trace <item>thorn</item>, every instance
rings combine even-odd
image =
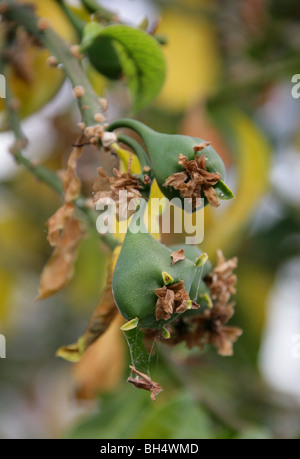
[[[162,328],[161,331],[161,333],[164,339],[170,339],[171,336],[169,331],[165,328]]]
[[[207,253],[202,253],[196,260],[194,264],[197,267],[201,267],[207,262],[208,258],[208,257]]]
[[[208,308],[211,309],[213,308],[213,303],[211,298],[209,294],[206,293],[204,294],[199,297],[200,299],[205,301],[207,305]]]
[[[174,281],[174,279],[166,272],[162,272],[162,274],[164,285],[168,285],[173,283]]]
[[[124,324],[121,328],[122,331],[128,331],[134,329],[138,326],[139,320],[137,317],[133,319]]]

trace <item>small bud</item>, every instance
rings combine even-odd
[[[89,106],[87,105],[83,105],[82,108],[82,110],[88,110],[89,108]]]
[[[103,132],[104,134],[102,127],[98,127],[95,131],[95,136],[99,138],[102,138],[103,136]]]
[[[99,123],[100,123],[104,121],[105,119],[105,118],[101,113],[97,113],[96,115],[95,113],[94,120]]]
[[[173,283],[174,281],[174,279],[166,272],[162,272],[162,274],[164,285],[168,285]]]
[[[212,300],[209,294],[206,293],[204,294],[200,296],[199,295],[199,299],[200,299],[206,302],[208,308],[211,309],[213,308],[213,305]]]
[[[76,98],[78,98],[78,99],[84,96],[85,92],[84,88],[81,86],[77,86],[73,88],[73,92]]]
[[[73,56],[78,59],[82,59],[84,56],[85,55],[81,54],[79,50],[80,50],[80,46],[78,45],[73,45],[70,47],[70,51]]]
[[[102,143],[105,148],[109,148],[113,143],[117,142],[117,136],[115,133],[105,132],[102,137]]]
[[[85,123],[81,122],[78,124],[78,126],[82,132],[84,132],[86,128],[86,127]]]
[[[193,303],[192,300],[188,300],[187,303],[187,308],[188,310],[192,309],[192,308]]]
[[[93,145],[98,145],[99,141],[100,140],[96,137],[92,137],[90,140],[90,143]]]
[[[87,138],[91,138],[95,136],[96,128],[98,127],[94,126],[89,126],[85,128],[84,133]]]
[[[46,62],[49,67],[57,67],[58,63],[57,59],[55,59],[57,58],[53,56],[49,56]]]
[[[150,166],[144,166],[143,170],[145,173],[149,173],[151,170]]]
[[[204,265],[207,261],[208,260],[208,256],[207,253],[203,253],[196,259],[195,264],[196,267],[200,267],[204,266]]]
[[[162,328],[161,331],[161,333],[164,339],[170,339],[171,336],[169,331],[165,328]]]
[[[46,31],[50,26],[50,22],[48,18],[39,18],[38,21],[38,29],[41,31]]]
[[[138,326],[139,320],[137,317],[133,319],[124,324],[121,328],[122,331],[128,331],[134,329]]]
[[[108,100],[104,98],[98,98],[98,101],[100,105],[103,112],[105,112],[107,110],[108,106]]]

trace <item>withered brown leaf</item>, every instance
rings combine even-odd
[[[44,299],[62,289],[72,277],[73,273],[73,265],[76,258],[78,245],[85,235],[85,233],[81,226],[81,222],[69,215],[70,205],[66,205],[59,209],[57,213],[51,218],[51,225],[48,239],[51,245],[56,248],[44,268],[41,275],[37,300]]]
[[[68,159],[67,166],[65,171],[63,171],[62,176],[63,186],[65,193],[64,199],[66,203],[71,202],[79,196],[81,185],[80,181],[76,174],[76,170],[78,158],[81,156],[83,149],[82,147],[77,147],[75,146],[72,151]]]
[[[152,401],[156,401],[156,396],[163,390],[161,386],[156,382],[152,381],[150,377],[147,375],[135,369],[136,368],[130,365],[131,372],[137,375],[135,378],[131,377],[128,378],[127,381],[132,384],[136,387],[140,389],[142,389],[150,391],[150,396]]]
[[[46,298],[60,290],[67,284],[72,277],[73,273],[73,265],[76,258],[77,250],[79,244],[85,235],[85,233],[79,220],[73,217],[75,209],[73,201],[78,197],[80,190],[80,182],[75,171],[78,159],[82,151],[82,147],[75,147],[69,157],[66,170],[62,172],[63,187],[65,192],[64,199],[64,203],[47,222],[48,230],[48,240],[54,251],[44,268],[40,280],[39,292],[37,300]]]
[[[123,337],[120,332],[120,328],[124,323],[124,319],[118,311],[106,331],[102,334],[87,348],[79,362],[75,366],[73,372],[77,390],[76,394],[78,398],[88,399],[95,398],[99,393],[104,392],[111,391],[119,385],[124,373],[124,367],[126,359]]]

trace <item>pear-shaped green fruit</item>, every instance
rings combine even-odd
[[[140,135],[147,149],[149,156],[153,173],[162,192],[169,200],[176,197],[181,197],[180,192],[172,187],[167,187],[164,185],[168,177],[185,169],[178,164],[179,155],[182,154],[190,160],[194,159],[196,155],[200,155],[204,154],[207,159],[206,164],[206,168],[208,172],[217,173],[221,173],[221,178],[218,183],[214,186],[217,194],[220,199],[230,199],[234,197],[231,191],[224,183],[225,177],[225,167],[223,161],[211,145],[207,145],[201,152],[195,152],[194,147],[204,142],[203,139],[181,135],[173,135],[158,133],[142,123],[136,120],[130,119],[120,119],[113,123],[108,128],[109,131],[124,127],[130,128]],[[206,197],[203,203],[207,204]],[[204,194],[200,197],[204,198]]]
[[[136,318],[138,319],[138,326],[145,328],[162,328],[168,323],[176,318],[179,314],[175,314],[167,321],[162,320],[156,321],[155,310],[157,298],[155,290],[164,286],[165,283],[176,283],[184,280],[184,289],[189,293],[192,284],[195,276],[199,268],[195,267],[194,263],[187,258],[176,263],[172,266],[171,250],[154,239],[149,233],[142,222],[140,232],[134,233],[131,231],[139,218],[138,212],[134,214],[124,241],[122,249],[116,264],[113,276],[113,293],[116,304],[122,315],[129,321]]]

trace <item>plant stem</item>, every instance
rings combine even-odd
[[[84,90],[84,95],[77,99],[78,105],[81,113],[82,121],[88,126],[95,125],[96,123],[94,118],[96,114],[102,112],[101,106],[98,100],[98,96],[93,89],[78,60],[71,53],[68,44],[50,27],[45,30],[40,30],[38,26],[39,19],[30,6],[25,4],[18,4],[11,1],[7,2],[8,8],[4,15],[4,19],[15,22],[17,24],[23,26],[25,30],[43,44],[62,66],[64,72],[71,82],[74,88],[80,85]]]
[[[27,158],[23,155],[21,147],[26,145],[27,140],[22,130],[19,118],[15,107],[14,100],[10,91],[10,87],[6,83],[6,107],[7,121],[10,128],[15,135],[16,143],[12,153],[17,163],[22,165],[33,175],[38,179],[45,183],[56,192],[61,195],[63,194],[63,189],[61,181],[55,172],[50,171],[49,169],[41,165],[34,164]],[[81,197],[74,201],[75,206],[83,212],[93,227],[96,227],[97,216],[96,212],[85,204],[85,198]],[[100,238],[105,245],[112,251],[120,244],[110,233],[105,235],[100,235]],[[5,66],[3,60],[0,55],[0,73],[4,74]]]
[[[79,39],[81,39],[84,27],[86,23],[86,22],[81,19],[66,5],[64,0],[56,0],[56,1],[59,5],[73,27]]]
[[[142,172],[144,167],[151,167],[150,161],[145,151],[138,142],[134,139],[126,135],[122,134],[118,134],[118,140],[126,145],[132,149],[137,156],[139,160],[141,166]]]

